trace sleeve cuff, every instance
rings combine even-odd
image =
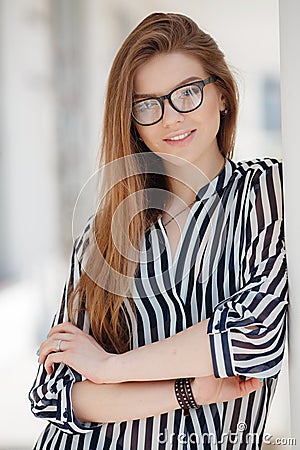
[[[236,375],[234,370],[233,359],[233,354],[231,346],[231,340],[229,334],[231,330],[226,330],[222,332],[216,330],[219,330],[219,326],[218,322],[214,324],[214,316],[212,316],[209,321],[207,330],[209,337],[212,358],[214,374],[215,378],[225,378]]]
[[[58,395],[58,400],[57,404],[61,407],[57,409],[57,413],[56,418],[58,422],[62,424],[62,429],[70,431],[73,433],[87,433],[101,426],[101,423],[89,422],[82,422],[78,420],[74,413],[71,396],[71,391],[73,384],[77,381],[75,376],[72,374],[59,392]],[[63,379],[58,381],[63,382]]]

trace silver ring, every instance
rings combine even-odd
[[[61,346],[62,340],[61,339],[57,341],[56,350],[58,352],[62,351],[61,350]]]

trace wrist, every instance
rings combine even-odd
[[[201,393],[200,378],[198,377],[191,380],[191,389],[195,400],[198,406],[206,404],[205,403],[203,400],[203,396],[202,398]]]
[[[117,357],[118,355],[108,353],[105,359],[102,359],[100,364],[96,372],[100,375],[95,379],[94,383],[97,384],[108,384],[115,383],[119,382],[115,380],[118,373],[117,366]]]
[[[101,379],[102,379],[101,383],[109,384],[120,383],[126,381],[122,375],[125,373],[124,368],[124,364],[122,358],[122,354],[109,354],[107,358],[104,363],[104,366],[101,367]]]

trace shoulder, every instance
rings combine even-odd
[[[245,212],[253,210],[257,213],[263,214],[267,214],[270,221],[283,216],[283,205],[284,201],[283,196],[282,161],[278,159],[265,157],[267,158],[257,158],[245,161],[231,161],[232,169],[232,174],[230,182],[228,184],[228,188],[236,192],[236,197],[245,208]]]
[[[283,164],[282,160],[274,158],[268,157],[263,158],[256,158],[249,160],[234,162],[234,167],[233,174],[235,178],[239,178],[245,180],[250,189],[258,187],[265,184],[269,185],[272,184],[276,186],[282,186],[282,170]]]
[[[86,256],[87,252],[87,248],[90,247],[91,243],[93,242],[94,236],[94,224],[96,215],[94,213],[93,215],[89,217],[80,233],[75,237],[73,247],[74,255],[76,255],[76,258],[79,263],[82,263],[83,256]]]
[[[265,173],[282,172],[282,160],[274,158],[266,157],[264,158],[254,158],[256,159],[235,162],[236,168],[235,170],[241,174],[250,173],[257,177],[258,176]]]
[[[241,161],[236,163],[236,170],[244,181],[242,183],[245,188],[246,194],[251,206],[251,208],[255,215],[260,215],[260,221],[263,226],[283,217],[283,197],[282,168],[283,164],[281,160],[273,158],[266,158],[258,159],[259,158],[248,161]]]

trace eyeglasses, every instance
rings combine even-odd
[[[160,97],[148,98],[134,102],[133,101],[131,116],[139,124],[143,126],[148,126],[156,124],[162,119],[164,112],[164,100],[167,99],[171,106],[179,113],[188,113],[193,111],[200,107],[203,101],[203,87],[216,81],[217,77],[213,75],[203,80],[190,83],[181,86],[173,90],[168,94]]]

